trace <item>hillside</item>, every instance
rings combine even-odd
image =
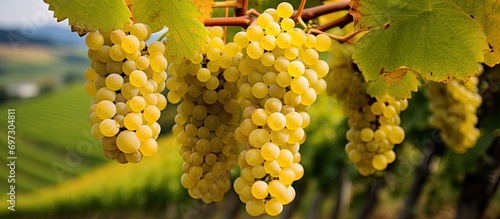
[[[141,163],[123,165],[116,162],[111,162],[86,173],[76,178],[59,185],[38,190],[32,193],[19,196],[15,216],[51,217],[55,215],[60,217],[65,214],[72,217],[79,214],[88,215],[93,213],[102,214],[104,209],[119,211],[122,209],[123,213],[145,209],[161,209],[168,203],[176,203],[183,196],[179,196],[186,191],[181,189],[179,180],[180,176],[182,159],[177,153],[177,144],[174,136],[170,134],[158,139],[159,149],[155,156],[144,158]],[[7,203],[1,202],[0,215],[11,213],[6,210]],[[154,211],[157,213],[162,211]]]
[[[88,109],[91,98],[83,90],[82,83],[76,83],[36,99],[9,103],[0,106],[0,112],[7,112],[7,109],[16,109],[16,151],[18,158],[16,177],[17,177],[17,192],[22,193],[30,192],[43,187],[63,182],[104,163],[106,161],[101,154],[100,147],[97,141],[92,138],[89,133],[90,127],[88,120]],[[4,181],[8,173],[6,165],[0,165],[0,180]],[[2,124],[6,124],[6,113],[1,113],[0,120]],[[1,154],[6,154],[7,146],[0,148]],[[6,133],[6,126],[0,126],[0,132]],[[0,135],[0,140],[6,143],[6,135]],[[6,156],[0,158],[4,164]]]

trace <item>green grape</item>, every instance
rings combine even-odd
[[[250,57],[253,59],[259,59],[264,54],[264,50],[261,46],[259,42],[252,42],[247,46],[246,51],[249,57]]]
[[[388,163],[386,157],[382,154],[378,154],[374,156],[372,162],[372,166],[377,170],[384,170],[387,166]]]
[[[288,31],[294,28],[295,26],[295,21],[293,19],[289,18],[283,18],[280,23],[281,29],[285,31]]]
[[[236,45],[240,48],[245,48],[247,47],[249,43],[249,39],[247,37],[247,33],[245,32],[239,32],[234,36],[233,40]]]
[[[149,58],[144,56],[139,56],[141,57],[138,57],[135,61],[137,69],[145,71],[143,70],[146,70],[150,65],[150,63]]]
[[[135,36],[132,35],[128,35],[122,38],[121,45],[124,51],[128,53],[133,53],[138,50],[139,50],[140,44],[140,43],[139,39]]]
[[[103,36],[99,33],[95,32],[90,32],[87,36],[85,40],[87,47],[92,50],[97,50],[101,48],[104,44],[104,40]]]
[[[141,161],[143,157],[142,153],[138,150],[135,151],[131,153],[125,153],[125,158],[128,162],[133,163],[137,163]]]
[[[278,5],[276,9],[278,16],[282,18],[290,18],[292,16],[293,12],[293,7],[290,3],[284,2],[283,2],[279,4]]]
[[[299,77],[303,75],[305,71],[305,67],[303,63],[299,61],[291,61],[287,68],[288,73],[293,77]]]
[[[119,131],[120,126],[119,123],[112,119],[104,119],[99,125],[99,129],[104,136],[109,137],[115,136]]]
[[[109,51],[109,57],[114,61],[121,61],[125,59],[126,57],[126,53],[123,49],[121,45],[113,45],[113,46],[109,48],[108,53]]]
[[[135,36],[139,40],[147,40],[146,36],[147,37],[150,34],[148,28],[145,24],[140,23],[136,23],[132,25],[130,29],[130,34]]]
[[[98,103],[97,104],[95,110],[98,117],[104,120],[105,119],[109,119],[113,117],[116,113],[116,107],[114,103],[110,101],[106,100],[105,100]]]
[[[369,97],[366,92],[366,87],[360,74],[356,72],[341,78],[351,84],[345,91],[349,94],[345,96],[338,96],[345,106],[344,110],[349,117],[348,121],[350,128],[346,135],[349,142],[346,146],[345,150],[350,160],[356,164],[359,173],[364,176],[372,174],[376,171],[383,171],[390,163],[394,162],[396,155],[392,150],[395,144],[399,144],[403,142],[405,136],[404,131],[399,125],[400,121],[398,121],[402,106],[406,100],[397,101],[387,95],[379,99]]]
[[[260,39],[264,36],[264,32],[263,28],[257,25],[251,25],[247,28],[246,33],[246,35],[248,39],[250,42],[255,41],[260,41]]]
[[[291,90],[295,93],[298,94],[302,94],[306,92],[309,87],[309,83],[307,79],[303,76],[299,76],[291,80],[290,85]]]
[[[125,127],[129,130],[135,130],[140,127],[143,123],[142,114],[140,113],[128,113],[124,118],[124,123]]]
[[[148,78],[145,72],[140,70],[134,70],[130,75],[129,79],[130,85],[131,83],[134,87],[139,88],[145,85],[147,81]]]
[[[291,36],[287,33],[281,33],[277,36],[276,40],[276,44],[279,48],[284,49],[285,49],[291,46]]]
[[[295,29],[292,29],[287,32],[291,37],[291,41],[292,45],[299,47],[303,45],[306,39],[306,35],[304,31],[298,28],[293,28]]]
[[[116,140],[116,144],[117,146],[120,150],[121,151],[125,153],[131,153],[139,149],[141,143],[134,132],[133,131],[125,130],[126,131],[122,131],[117,135]]]
[[[272,15],[267,13],[262,13],[257,19],[257,23],[261,28],[265,28],[268,23],[273,22],[274,22],[274,19]]]
[[[270,130],[278,131],[284,129],[286,124],[286,117],[282,114],[278,112],[277,112],[270,114],[267,121],[268,126],[272,129]]]
[[[198,53],[196,60],[185,59],[182,64],[171,64],[168,68],[172,77],[167,81],[166,86],[169,91],[167,97],[170,102],[180,102],[177,108],[177,113],[173,130],[179,143],[190,150],[180,150],[179,154],[184,158],[183,170],[184,174],[181,182],[192,198],[201,199],[205,203],[220,202],[230,186],[230,170],[234,168],[238,162],[234,153],[236,145],[235,137],[238,137],[235,130],[239,111],[236,100],[238,89],[238,81],[240,77],[240,71],[237,67],[240,61],[239,47],[247,47],[249,43],[246,34],[236,34],[234,43],[224,45],[222,38],[223,30],[219,27],[211,27],[209,31],[211,38],[206,50]],[[252,192],[248,186],[248,190],[244,189],[241,193],[247,195],[249,201]],[[144,117],[147,121],[148,107],[143,111]]]
[[[257,199],[263,199],[267,197],[268,195],[268,185],[266,182],[262,181],[258,181],[254,183],[251,188],[252,195]]]
[[[479,81],[477,77],[471,77],[468,82],[463,82],[453,79],[446,85],[438,83],[430,83],[428,86],[428,95],[430,100],[429,107],[432,114],[428,121],[429,125],[440,130],[440,136],[445,144],[456,153],[464,153],[475,145],[480,135],[480,130],[475,127],[478,121],[477,116],[477,110],[481,104],[482,99],[478,92],[478,83]],[[407,108],[408,102],[402,102],[399,107],[402,109]],[[389,135],[389,140],[396,140],[397,134]],[[480,68],[480,75],[482,72],[482,68]]]
[[[273,21],[268,23],[267,24],[265,27],[265,34],[276,37],[281,31],[281,27],[279,23]]]
[[[316,36],[316,41],[314,45],[314,47],[317,51],[322,52],[327,51],[331,46],[331,39],[328,35],[324,34],[320,34]]]
[[[319,54],[317,50],[311,49],[306,49],[303,53],[302,58],[305,64],[310,66],[314,65],[318,62],[319,58]]]
[[[266,35],[262,37],[260,41],[260,44],[262,48],[269,51],[273,50],[276,46],[276,38],[274,36],[270,35]]]

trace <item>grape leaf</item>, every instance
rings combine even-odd
[[[201,22],[202,22],[210,17],[213,10],[212,6],[214,5],[214,0],[192,0],[193,2],[200,11],[202,13],[200,17],[195,18]]]
[[[481,26],[483,31],[487,38],[489,46],[489,51],[485,54],[485,58],[484,63],[490,66],[493,66],[500,63],[500,2],[493,0],[484,0],[480,1],[474,0],[453,0],[462,10],[472,18]]]
[[[194,59],[196,52],[201,51],[206,44],[208,32],[202,23],[195,18],[202,16],[200,11],[192,1],[175,1],[139,0],[135,0],[133,6],[133,11],[136,22],[147,23],[151,28],[153,32],[157,32],[167,25],[168,29],[167,35],[166,53],[167,59],[179,63],[185,59],[183,58]]]
[[[386,82],[383,76],[379,76],[379,78],[375,81],[369,82],[367,88],[367,92],[371,95],[377,97],[381,97],[386,93],[397,100],[404,98],[411,98],[411,91],[416,92],[418,89],[419,82],[415,74],[411,71],[407,71],[404,75],[399,81],[394,83]]]
[[[58,22],[68,19],[73,31],[78,33],[81,36],[90,31],[94,31],[100,29],[106,31],[122,28],[123,24],[129,22],[131,14],[127,6],[123,0],[45,0],[43,1],[49,5],[49,10],[54,11],[54,16]]]
[[[356,28],[370,30],[356,43],[353,54],[353,60],[360,68],[367,82],[384,83],[379,74],[393,71],[404,66],[420,74],[423,78],[434,81],[448,82],[453,76],[463,81],[479,72],[478,62],[483,62],[485,53],[488,49],[486,38],[478,24],[454,4],[446,0],[402,0],[398,1],[388,0],[352,0],[351,5],[351,13],[355,19]],[[408,84],[409,76],[414,74],[406,74],[404,80],[384,86],[377,84],[373,85],[371,91],[381,93],[378,89],[386,88],[388,93],[406,97],[413,87],[399,86],[405,83]],[[375,92],[370,94],[378,96]]]

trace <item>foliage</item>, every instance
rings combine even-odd
[[[472,0],[453,0],[454,3],[467,14],[475,21],[480,25],[487,39],[489,45],[489,49],[485,56],[484,63],[490,66],[493,66],[500,63],[500,36],[500,15],[500,5],[497,1],[491,0],[476,1]]]
[[[81,35],[83,35],[90,31],[94,31],[101,29],[105,31],[109,31],[121,28],[123,24],[128,22],[131,14],[123,0],[113,0],[99,1],[97,0],[89,2],[84,0],[77,1],[65,0],[44,0],[49,6],[49,10],[54,11],[54,16],[60,22],[66,19],[68,19],[73,31],[77,32]],[[114,10],[109,10],[111,8]]]
[[[181,62],[184,58],[193,59],[195,56],[197,51],[200,51],[206,43],[207,39],[207,31],[199,20],[195,19],[197,17],[203,17],[201,11],[193,4],[188,1],[167,1],[145,0],[134,0],[133,10],[136,21],[137,22],[148,24],[152,28],[152,32],[156,32],[160,30],[166,25],[169,29],[167,33],[166,55],[168,59],[177,62]]]
[[[108,31],[119,29],[132,18],[134,20],[149,25],[153,32],[159,31],[166,26],[169,28],[166,55],[171,61],[178,62],[182,61],[184,57],[191,58],[195,58],[195,52],[201,50],[205,44],[207,39],[207,33],[201,22],[207,17],[208,6],[211,1],[206,2],[197,1],[197,5],[190,1],[168,1],[136,0],[129,6],[134,10],[130,11],[123,0],[101,1],[92,1],[92,3],[82,0],[77,1],[63,0],[45,0],[49,5],[49,9],[54,11],[54,15],[59,22],[68,19],[73,31],[77,32],[81,35],[85,35],[87,32],[99,30]],[[201,10],[196,6],[202,6]]]
[[[368,82],[380,80],[380,74],[394,71],[401,67],[406,67],[417,72],[425,79],[434,81],[447,82],[453,78],[464,80],[478,73],[477,62],[484,62],[484,56],[488,48],[487,39],[480,26],[469,15],[465,13],[456,5],[449,1],[432,0],[424,1],[355,1],[351,3],[353,7],[351,12],[354,16],[357,28],[370,31],[357,42],[353,54],[353,58],[360,68],[365,78]],[[388,89],[404,89],[404,97],[409,98],[409,92],[414,86],[389,86]],[[409,84],[406,80],[396,83]],[[473,5],[480,8],[484,5]],[[412,76],[410,80],[417,80]],[[377,91],[376,96],[381,94]],[[372,90],[371,94],[375,94]]]

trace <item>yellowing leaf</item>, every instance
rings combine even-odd
[[[419,82],[415,74],[411,72],[406,72],[398,82],[392,83],[385,82],[383,76],[379,76],[378,80],[368,83],[367,90],[368,94],[380,98],[385,94],[387,94],[393,97],[397,100],[404,98],[411,98],[411,91],[416,92],[418,89]]]
[[[169,0],[165,1],[149,0],[134,0],[133,11],[136,22],[147,23],[151,28],[153,32],[157,32],[167,25],[168,29],[167,36],[166,55],[168,59],[178,63],[182,61],[186,58],[190,59],[194,59],[196,52],[201,51],[206,44],[208,32],[202,23],[195,18],[202,16],[200,10],[194,5],[192,1],[185,1]]]
[[[195,19],[200,20],[198,21],[202,22],[210,17],[213,10],[212,6],[214,5],[214,0],[192,0],[193,2],[200,11],[203,14]]]
[[[54,16],[58,22],[68,19],[73,31],[77,32],[81,35],[83,35],[90,31],[94,31],[100,29],[106,31],[122,28],[123,24],[129,22],[131,14],[127,6],[123,0],[44,0],[49,6],[49,10],[54,11]]]
[[[459,8],[448,0],[359,0],[351,2],[353,8],[351,12],[355,19],[356,28],[371,30],[356,43],[353,55],[353,60],[359,66],[367,82],[379,80],[382,69],[391,70],[404,66],[419,73],[423,78],[434,81],[444,82],[448,81],[453,77],[463,80],[478,73],[478,63],[484,61],[484,54],[488,49],[488,44],[480,26]]]
[[[484,63],[490,66],[493,66],[500,63],[500,2],[495,0],[453,0],[457,5],[475,21],[479,24],[487,38],[489,49],[486,53]]]
[[[381,74],[383,77],[385,82],[393,83],[401,81],[405,75],[410,69],[406,67],[403,66],[399,68],[391,71],[384,72]]]

